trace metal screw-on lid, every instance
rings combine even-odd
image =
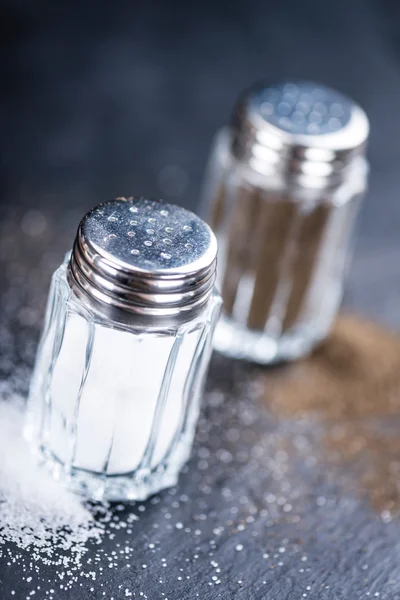
[[[69,269],[70,282],[98,302],[140,315],[175,316],[182,312],[197,308],[206,302],[212,292],[215,276],[217,245],[215,237],[208,225],[191,212],[177,206],[143,198],[119,198],[113,201],[100,204],[89,212],[80,223],[72,252]]]
[[[249,89],[239,101],[233,119],[233,151],[237,158],[246,162],[258,172],[268,174],[278,171],[288,174],[308,178],[332,179],[343,176],[346,169],[356,157],[364,155],[369,131],[369,124],[365,112],[351,100],[336,91],[316,83],[306,82],[285,82],[272,85],[258,84]]]

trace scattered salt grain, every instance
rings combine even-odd
[[[35,560],[41,560],[48,564],[52,562],[56,550],[63,552],[63,563],[66,568],[70,564],[79,564],[82,556],[86,551],[86,543],[99,541],[102,533],[102,527],[95,520],[94,516],[78,497],[70,493],[38,466],[21,434],[23,422],[23,402],[16,397],[6,400],[0,397],[0,547],[6,543],[16,544],[17,548],[30,551]]]

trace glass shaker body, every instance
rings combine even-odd
[[[307,353],[328,334],[341,302],[345,277],[354,235],[354,226],[359,205],[366,188],[367,164],[363,155],[355,155],[338,174],[334,170],[338,165],[325,165],[320,159],[316,164],[289,154],[298,172],[291,173],[287,155],[277,155],[256,141],[250,150],[239,147],[235,125],[221,130],[214,142],[204,188],[204,212],[217,237],[219,250],[217,280],[223,299],[223,311],[214,339],[215,347],[224,354],[263,363],[295,359]],[[302,147],[303,155],[311,150]],[[303,136],[303,146],[308,138]]]
[[[71,257],[65,261],[53,275],[44,327],[31,384],[27,433],[55,476],[65,481],[70,488],[93,498],[105,498],[111,500],[144,499],[164,488],[175,484],[180,470],[190,455],[199,409],[199,405],[210,356],[212,335],[219,313],[221,300],[213,285],[212,272],[207,294],[194,310],[176,310],[174,315],[158,315],[140,314],[97,302],[78,286],[71,268]],[[130,221],[137,221],[135,227],[128,222],[128,230],[136,233],[129,242],[133,250],[143,248],[137,231],[142,213],[150,223],[145,236],[155,246],[163,242],[157,238],[157,228],[162,230],[163,239],[171,239],[174,235],[164,230],[176,226],[160,215],[160,206],[164,213],[173,211],[172,206],[140,200],[130,205],[139,210]],[[116,231],[117,221],[106,222],[110,216],[122,221],[128,207],[120,201],[114,212],[113,202],[105,205],[106,226],[101,234],[109,247],[103,254],[110,268],[113,239],[108,236],[128,234],[124,222]],[[202,221],[187,211],[178,208],[180,219],[183,212],[186,225],[179,224],[180,229],[187,226],[192,232],[191,242],[183,240],[186,244],[195,245],[192,227]],[[147,284],[141,278],[137,283],[139,289]],[[168,260],[174,259],[171,248]],[[178,302],[174,291],[173,305]],[[166,252],[161,246],[157,252]],[[170,312],[165,306],[161,311]]]

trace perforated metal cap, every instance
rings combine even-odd
[[[118,199],[98,205],[85,216],[79,226],[70,262],[69,275],[71,282],[97,301],[124,310],[141,315],[172,316],[201,306],[211,294],[215,277],[217,245],[215,237],[208,225],[191,212],[177,206],[143,198]]]
[[[355,158],[364,155],[369,131],[369,124],[365,112],[351,100],[339,93],[322,85],[310,82],[284,82],[271,85],[257,84],[248,90],[239,101],[233,117],[233,150],[238,159],[248,162],[252,168],[260,172],[269,174],[276,170],[289,174],[325,179],[340,177]]]

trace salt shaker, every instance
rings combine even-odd
[[[204,188],[204,214],[216,233],[219,247],[218,280],[224,303],[223,313],[215,334],[215,345],[218,350],[233,357],[247,359],[266,364],[300,357],[308,352],[328,334],[341,301],[344,278],[352,244],[354,224],[360,201],[366,188],[368,167],[365,151],[369,128],[368,120],[363,110],[346,97],[324,86],[308,82],[286,82],[273,85],[257,84],[244,93],[237,104],[231,125],[218,132],[212,151]]]
[[[221,300],[214,286],[217,246],[215,237],[208,225],[192,213],[180,207],[142,198],[123,198],[98,205],[84,217],[79,226],[72,252],[53,275],[45,321],[30,389],[27,434],[55,477],[61,479],[72,489],[93,498],[115,500],[142,499],[176,483],[179,471],[189,457],[199,409],[199,403],[210,356],[213,331],[219,315]]]

